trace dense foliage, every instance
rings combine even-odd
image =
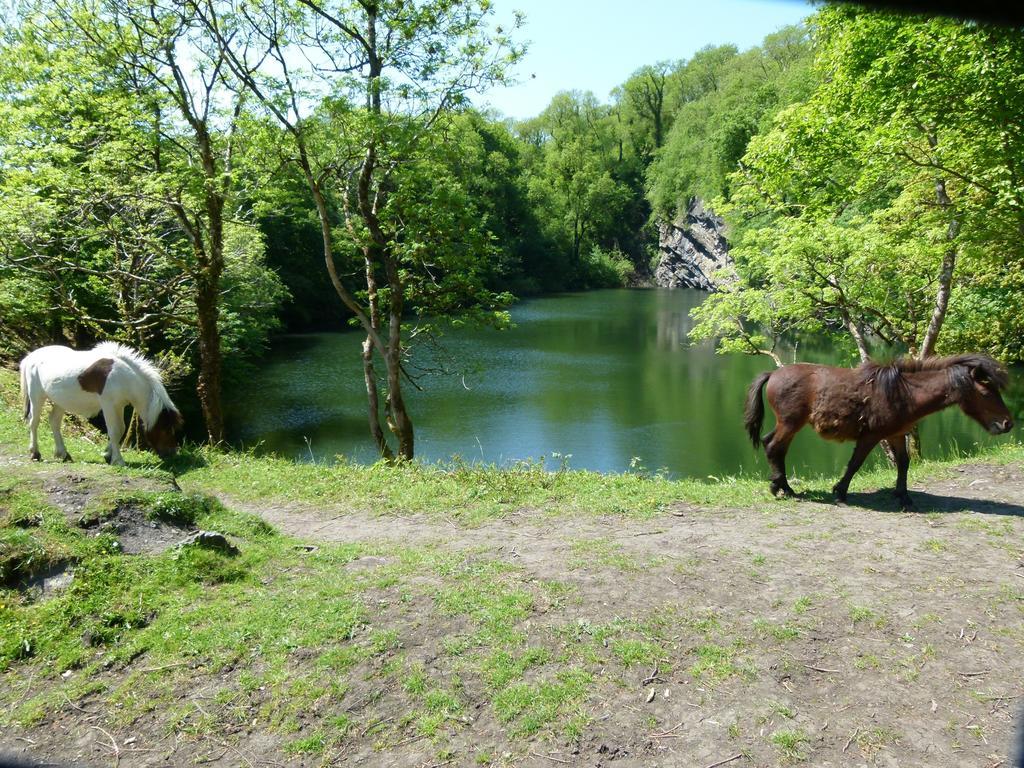
[[[724,350],[771,351],[783,335],[797,330],[824,333],[866,358],[875,349],[906,351],[923,357],[938,352],[981,348],[1010,361],[1024,357],[1021,294],[1024,181],[1024,44],[1018,31],[950,20],[900,16],[837,6],[824,9],[813,18],[814,62],[818,85],[807,98],[786,108],[750,140],[717,205],[731,221],[737,280],[700,308],[697,336],[721,336]]]

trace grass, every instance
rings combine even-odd
[[[494,698],[495,713],[502,722],[512,724],[514,733],[523,736],[529,736],[535,734],[561,716],[574,714],[585,699],[594,681],[593,675],[584,669],[569,667],[556,673],[553,679],[547,679],[535,683],[521,682],[510,685]]]
[[[802,729],[780,729],[775,731],[769,736],[769,740],[787,760],[803,760],[807,758],[809,752],[810,740],[807,734]]]
[[[736,662],[736,649],[723,647],[715,644],[706,644],[697,647],[694,651],[696,661],[690,668],[690,673],[694,678],[706,680],[713,683],[740,673],[741,669]]]
[[[788,621],[779,623],[760,618],[753,620],[752,626],[757,635],[762,638],[772,638],[781,642],[792,640],[800,636],[801,632],[800,628],[796,625]]]

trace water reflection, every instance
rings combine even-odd
[[[430,462],[458,455],[471,460],[504,463],[524,458],[571,454],[572,467],[608,471],[625,471],[636,456],[646,469],[666,468],[673,476],[719,476],[764,471],[764,458],[753,451],[741,426],[745,389],[756,374],[773,366],[768,359],[716,354],[711,343],[688,347],[689,310],[704,298],[698,291],[620,290],[550,297],[523,302],[512,310],[516,327],[509,331],[461,330],[446,337],[446,357],[460,361],[462,375],[428,378],[424,391],[407,393],[417,434],[417,456]],[[376,458],[368,433],[359,352],[361,333],[345,333],[287,337],[276,346],[256,381],[232,395],[229,422],[232,439],[301,460],[345,458],[368,463]],[[923,437],[927,455],[941,455],[994,441],[958,411],[948,411],[925,422]],[[787,462],[797,474],[835,473],[844,466],[852,447],[825,443],[806,429],[796,440]],[[843,364],[827,346],[799,349],[799,359]],[[438,367],[443,361],[425,350],[415,362],[426,368]]]

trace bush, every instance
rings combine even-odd
[[[589,255],[585,255],[581,261],[582,281],[586,288],[616,288],[625,287],[628,283],[635,270],[631,261],[627,256],[617,249],[606,251],[595,245]]]

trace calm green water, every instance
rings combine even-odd
[[[650,470],[666,469],[672,476],[722,476],[765,471],[764,456],[751,449],[741,422],[746,387],[758,372],[772,368],[770,360],[737,355],[715,355],[712,345],[688,346],[689,312],[706,294],[684,290],[613,290],[542,298],[519,303],[512,312],[516,327],[509,331],[460,330],[445,337],[447,353],[460,364],[463,375],[431,376],[423,381],[424,392],[406,388],[417,437],[417,458],[427,461],[446,460],[457,454],[467,460],[505,464],[522,459],[570,455],[568,466],[615,473],[638,465]],[[377,459],[368,435],[359,351],[362,333],[346,332],[281,338],[257,376],[242,392],[229,393],[229,430],[234,441],[300,460],[330,460],[339,455],[362,463]],[[995,440],[956,409],[927,419],[922,432],[926,455],[945,455],[955,450],[967,452]],[[798,474],[834,473],[843,468],[853,446],[825,443],[808,428],[796,438],[788,464]],[[800,361],[842,363],[828,348],[800,347]],[[445,361],[424,355],[416,362],[429,367]]]

